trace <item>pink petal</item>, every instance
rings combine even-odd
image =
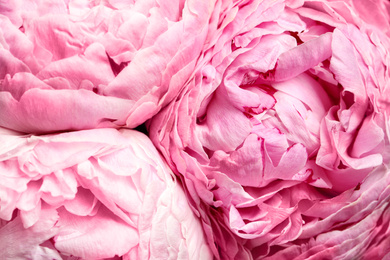
[[[265,163],[264,178],[270,180],[278,179],[289,180],[303,168],[306,163],[307,159],[307,155],[306,148],[301,144],[295,144],[288,148],[281,158],[278,164],[274,165],[267,154],[265,157]]]
[[[46,208],[40,212],[39,220],[32,226],[24,229],[20,215],[6,225],[0,228],[0,258],[5,259],[61,259],[57,252],[42,248],[41,248],[40,244],[51,238],[58,233],[58,228],[55,227],[58,217],[57,213],[54,209]],[[16,243],[24,246],[15,246]]]
[[[210,161],[210,165],[213,166],[220,171],[225,173],[234,181],[246,186],[259,186],[262,182],[262,178],[261,174],[263,170],[261,147],[262,142],[258,140],[258,137],[253,134],[247,137],[244,142],[242,146],[238,149],[230,154],[226,154],[222,151],[218,151],[214,153]]]
[[[244,141],[245,137],[249,134],[251,127],[250,123],[247,117],[219,95],[215,95],[215,100],[209,105],[207,117],[204,124],[200,126],[203,142],[208,149],[213,150],[218,150],[229,151],[233,150]]]
[[[69,213],[63,209],[59,209],[59,220],[57,224],[59,228],[59,232],[55,237],[55,247],[62,253],[68,255],[76,255],[85,258],[92,258],[96,259],[112,257],[116,255],[123,255],[138,243],[138,233],[134,228],[128,225],[102,205],[95,216],[77,216]]]
[[[0,124],[19,131],[41,133],[41,132],[77,129],[84,129],[96,127],[112,126],[117,119],[125,116],[134,103],[130,101],[101,96],[86,90],[44,90],[34,89],[24,93],[19,102],[15,100],[6,92],[0,93],[0,107],[5,108],[0,111]],[[88,108],[94,107],[93,111]],[[72,113],[77,110],[79,113]],[[29,111],[28,116],[25,111]]]
[[[290,79],[302,73],[318,64],[331,56],[331,46],[332,34],[329,33],[322,35],[318,38],[307,42],[293,49],[282,54],[279,58],[277,64],[275,68],[275,81],[281,81]]]
[[[78,186],[77,193],[74,199],[65,201],[63,205],[68,212],[74,215],[83,216],[93,215],[96,214],[95,209],[98,208],[98,201],[96,197],[88,190]]]

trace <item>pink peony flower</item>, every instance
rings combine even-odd
[[[149,125],[150,137],[167,160],[171,168],[181,177],[195,209],[202,218],[204,228],[216,257],[222,259],[309,259],[380,259],[390,251],[388,226],[390,193],[390,16],[390,4],[386,1],[265,0],[261,1],[219,1],[214,11],[217,17],[208,39],[211,47],[204,50],[203,59],[199,62],[196,73],[176,99],[151,120]]]
[[[144,135],[133,130],[98,129],[44,136],[19,135],[1,128],[0,143],[0,259],[99,259],[120,256],[125,259],[212,259],[212,254],[208,246],[199,220],[193,213],[179,184],[148,138]]]
[[[59,0],[15,0],[0,3],[0,101],[0,126],[27,133],[45,133],[68,130],[80,130],[93,128],[126,126],[132,128],[144,123],[175,97],[192,73],[206,39],[211,11],[214,5],[213,1],[120,1],[110,0],[100,1],[78,0],[65,1]]]

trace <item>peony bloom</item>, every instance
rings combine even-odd
[[[179,184],[148,138],[141,133],[131,130],[98,129],[44,136],[24,136],[2,129],[0,137],[0,220],[0,259],[100,259],[121,256],[123,260],[132,259],[212,259],[212,254],[206,242],[199,219],[194,215]]]
[[[133,128],[143,123],[150,118],[175,97],[192,73],[206,38],[213,1],[180,0],[166,1],[125,1],[107,0],[103,1],[75,0],[68,1],[58,0],[17,0],[0,2],[0,126],[22,132],[31,133],[47,133],[59,131],[124,126]]]
[[[219,16],[208,39],[211,47],[204,50],[203,58],[198,64],[196,73],[178,97],[149,122],[150,137],[173,169],[183,181],[195,209],[202,217],[203,225],[216,257],[223,259],[309,259],[380,259],[390,250],[388,225],[390,193],[390,110],[390,6],[387,1],[261,0],[255,1],[219,1],[214,11]]]

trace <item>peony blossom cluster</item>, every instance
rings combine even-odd
[[[388,226],[390,207],[390,70],[390,30],[389,3],[385,1],[330,1],[317,0],[298,1],[237,1],[218,6],[219,26],[210,38],[214,46],[204,50],[204,58],[198,66],[195,76],[190,79],[178,97],[150,121],[150,136],[176,173],[181,177],[192,199],[192,204],[202,219],[205,231],[216,255],[222,259],[381,259],[390,252],[390,230]]]
[[[124,260],[141,259],[314,259],[388,259],[390,254],[390,3],[386,0],[116,0],[17,0],[0,2],[0,259],[120,259]]]
[[[154,115],[173,98],[193,72],[197,59],[201,52],[208,32],[208,21],[214,3],[207,1],[165,1],[134,1],[42,0],[17,0],[0,3],[0,59],[1,63],[0,76],[2,83],[0,87],[0,126],[23,132],[39,134],[57,131],[65,131],[107,127],[124,127],[133,128],[143,123]]]
[[[104,259],[122,255],[124,260],[133,259],[211,259],[211,252],[204,237],[200,222],[195,216],[186,200],[183,190],[150,141],[145,135],[133,130],[96,129],[52,135],[36,136],[18,134],[8,131],[1,131],[0,177],[2,181],[0,186],[1,202],[0,259],[68,259],[67,256],[76,256],[82,259]]]

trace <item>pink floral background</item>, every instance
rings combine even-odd
[[[390,2],[386,0],[72,0],[0,0],[0,259],[223,259],[389,259],[390,254]]]

